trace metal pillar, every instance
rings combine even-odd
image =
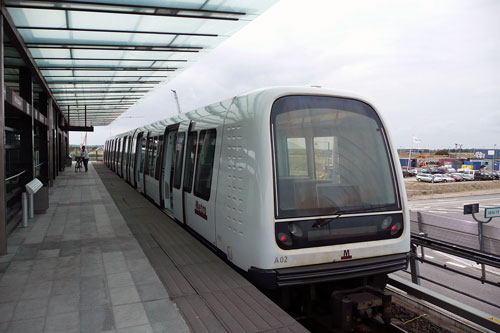
[[[419,274],[418,260],[417,253],[417,246],[412,244],[411,245],[410,268],[412,281],[414,284],[421,285]]]
[[[3,30],[4,19],[3,15],[0,15],[0,132],[1,136],[0,143],[0,255],[6,254],[7,250],[6,209],[6,195],[5,180],[6,176],[5,171],[5,149],[3,137],[4,136],[5,116],[4,72],[4,28]]]
[[[35,154],[34,140],[35,134],[35,117],[33,105],[33,78],[30,69],[27,67],[19,67],[19,80],[20,96],[30,105],[31,111],[31,128],[28,132],[31,134],[31,138],[24,142],[30,143],[31,147],[24,147],[23,152],[30,156],[24,156],[26,162],[29,158],[31,161],[31,178],[35,178],[35,165],[36,167]]]
[[[53,181],[55,177],[54,148],[54,110],[53,105],[52,98],[48,97],[47,100],[47,110],[48,132],[48,162],[47,160],[48,166],[48,185],[53,187]]]

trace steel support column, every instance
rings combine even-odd
[[[53,182],[55,178],[55,172],[54,170],[55,166],[54,159],[55,161],[54,154],[55,154],[54,147],[55,147],[54,140],[55,140],[54,133],[54,111],[52,98],[47,97],[47,110],[48,132],[48,169],[47,167],[48,173],[48,186],[53,186]]]
[[[25,154],[27,155],[22,158],[26,160],[30,159],[31,161],[29,172],[31,173],[31,179],[35,177],[35,167],[36,163],[35,158],[35,149],[34,145],[35,127],[34,113],[33,100],[33,80],[31,72],[28,67],[19,67],[19,82],[20,96],[30,105],[31,113],[31,128],[25,132],[30,133],[31,137],[24,141],[26,143],[30,143],[30,147],[24,146],[22,150],[23,155]]]
[[[0,255],[6,254],[7,252],[6,207],[5,168],[6,159],[4,142],[5,110],[4,77],[4,42],[3,15],[0,15],[0,132],[1,136],[0,145]],[[3,6],[3,1],[0,0],[0,6]]]
[[[44,183],[45,187],[49,185],[50,174],[48,170],[49,162],[50,158],[49,157],[50,143],[49,136],[50,138],[49,128],[48,124],[35,123],[40,128],[39,135],[39,149],[40,163],[44,163],[40,168],[40,180]],[[48,96],[43,92],[39,92],[39,109],[40,113],[47,117],[48,115]]]

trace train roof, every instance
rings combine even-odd
[[[372,106],[370,102],[364,98],[354,93],[348,91],[336,90],[319,87],[289,86],[279,86],[275,87],[266,87],[253,90],[192,110],[184,113],[160,120],[154,122],[149,124],[108,138],[108,140],[131,135],[136,131],[142,132],[143,131],[163,132],[163,130],[166,126],[187,120],[191,120],[208,115],[225,111],[235,99],[244,98],[259,99],[262,101],[271,103],[278,98],[289,95],[300,95],[332,96],[357,99],[366,103]],[[210,112],[205,111],[210,109]]]

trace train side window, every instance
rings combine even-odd
[[[125,165],[127,160],[127,146],[128,136],[125,136],[123,139],[122,156],[122,161],[123,165]]]
[[[156,154],[157,148],[156,150],[157,141],[157,137],[154,137],[150,138],[150,148],[149,171],[149,175],[152,177],[154,177],[154,168],[156,163],[155,158],[156,160]]]
[[[194,194],[203,199],[208,201],[210,197],[211,184],[212,178],[214,160],[216,137],[216,132],[215,128],[210,130],[205,130],[200,132],[196,165],[196,172],[194,186]]]
[[[122,144],[123,139],[118,139],[117,144],[117,162],[120,166],[121,162],[122,156],[121,154]]]
[[[143,136],[141,140],[141,156],[140,170],[139,170],[141,174],[144,170],[145,166],[146,146],[147,142],[147,138]]]
[[[151,150],[151,137],[147,137],[146,142],[146,149],[145,158],[144,169],[144,173],[145,175],[149,175],[149,165],[151,158],[150,154]]]
[[[287,148],[288,156],[289,176],[294,177],[301,177],[308,176],[308,165],[306,140],[302,137],[298,137],[296,138],[287,138]]]
[[[175,188],[180,189],[181,181],[182,170],[183,152],[183,147],[184,143],[185,133],[179,133],[177,137],[177,140],[175,152],[175,163],[174,180],[173,184]]]
[[[160,153],[163,143],[163,135],[162,135],[158,137],[156,149],[155,162],[155,173],[154,175],[155,179],[159,180],[160,178],[160,174],[161,162]]]
[[[185,165],[184,184],[183,188],[186,192],[190,193],[192,188],[193,178],[195,163],[196,152],[197,140],[197,132],[190,132],[188,136],[186,152]]]

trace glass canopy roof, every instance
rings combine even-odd
[[[5,0],[5,5],[32,56],[53,93],[62,112],[70,115],[71,125],[83,126],[85,111],[87,115],[87,125],[98,126],[107,125],[132,106],[153,88],[177,75],[194,61],[262,13],[279,0],[254,0],[250,1],[232,0],[123,0],[38,1]]]

